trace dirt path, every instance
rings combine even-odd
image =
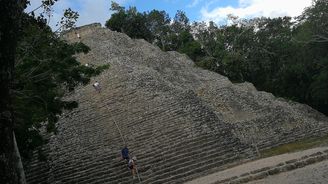
[[[231,178],[235,176],[239,176],[254,171],[264,168],[276,166],[278,164],[288,161],[301,158],[318,152],[323,151],[328,149],[328,147],[317,147],[319,148],[315,148],[297,152],[284,154],[271,157],[258,160],[246,163],[226,170],[215,173],[187,182],[186,184],[200,184],[198,183],[206,184],[210,184],[227,179]],[[280,182],[275,182],[272,179],[273,183],[278,183]],[[303,177],[307,177],[305,173]],[[328,170],[326,170],[326,175],[328,172]],[[328,163],[328,161],[325,161],[325,163]],[[311,165],[307,167],[311,167],[313,165]],[[295,172],[299,170],[298,168]],[[277,177],[281,174],[275,176],[277,176]],[[320,163],[317,164],[321,164],[321,161]],[[286,173],[281,173],[284,174]]]

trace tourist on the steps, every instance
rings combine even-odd
[[[122,150],[121,153],[122,159],[126,159],[125,160],[129,161],[129,150],[126,145]]]
[[[76,33],[77,38],[80,40],[81,38],[79,33]]]
[[[93,86],[98,93],[100,93],[101,89],[100,85],[98,81],[96,81],[93,85]]]
[[[133,178],[134,179],[135,179],[136,171],[136,157],[134,156],[129,160],[128,165],[128,167],[131,171]]]

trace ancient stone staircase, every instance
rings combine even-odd
[[[75,100],[79,101],[79,107],[73,111],[64,113],[57,124],[58,134],[49,137],[49,143],[44,149],[48,156],[48,160],[44,163],[34,159],[27,168],[27,177],[28,183],[89,183],[138,183],[137,179],[133,180],[125,162],[120,160],[120,151],[124,144],[116,127],[114,121],[118,123],[130,150],[137,156],[139,172],[143,183],[180,183],[224,169],[227,164],[233,164],[256,157],[255,149],[251,144],[256,134],[258,148],[262,150],[286,143],[292,142],[301,138],[326,135],[328,130],[327,117],[306,106],[276,98],[270,94],[263,92],[258,92],[252,85],[247,83],[235,85],[221,75],[194,67],[192,61],[185,56],[174,52],[164,52],[143,40],[133,40],[125,35],[101,28],[97,25],[90,25],[74,30],[81,35],[81,41],[90,46],[92,50],[89,54],[77,56],[81,63],[91,63],[96,65],[108,63],[112,66],[92,81],[99,80],[102,87],[101,93],[95,92],[91,85],[80,87],[66,98],[70,100]],[[69,41],[79,41],[72,31],[63,36]]]
[[[79,110],[63,115],[67,117],[63,125],[58,127],[59,133],[51,142],[55,145],[51,151],[50,157],[56,159],[52,161],[53,167],[51,172],[56,182],[67,183],[131,183],[132,179],[124,161],[119,161],[119,155],[120,149],[123,145],[117,130],[114,125],[113,120],[118,122],[130,148],[138,158],[139,170],[142,180],[146,183],[161,183],[184,178],[193,174],[197,174],[208,169],[232,162],[249,149],[247,145],[242,144],[227,131],[222,130],[222,135],[212,135],[204,134],[193,137],[187,129],[177,129],[177,126],[188,126],[189,122],[184,119],[191,115],[182,110],[178,100],[174,99],[162,101],[152,97],[141,97],[137,91],[122,93],[123,89],[117,88],[112,84],[111,88],[104,88],[100,95],[91,88],[81,99]],[[139,117],[140,109],[147,109],[148,112]],[[205,119],[207,115],[198,115],[199,119]],[[123,104],[134,101],[127,107]],[[119,115],[123,113],[127,114],[123,117]],[[162,122],[154,127],[156,122]],[[201,158],[198,163],[194,161]],[[116,91],[106,89],[118,89]],[[115,104],[109,105],[115,100]],[[222,149],[212,149],[216,147]],[[106,99],[103,98],[106,93]]]

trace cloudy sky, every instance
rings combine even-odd
[[[184,10],[191,21],[207,21],[211,20],[217,23],[221,24],[225,22],[226,16],[228,14],[232,14],[242,18],[250,18],[259,16],[274,17],[287,15],[292,17],[300,15],[305,7],[311,6],[312,0],[115,0],[116,2],[125,7],[136,6],[139,11],[149,11],[154,9],[161,10],[165,10],[172,18],[177,10]],[[70,7],[74,10],[79,12],[80,16],[77,24],[78,26],[96,22],[104,24],[106,20],[110,18],[111,13],[109,10],[111,0],[59,0],[54,7],[54,11],[50,23],[51,27],[55,27],[55,24],[59,21],[64,9]],[[28,12],[41,4],[41,0],[30,0],[31,4],[26,11]]]

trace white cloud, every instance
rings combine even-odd
[[[189,4],[187,6],[188,8],[192,8],[198,5],[202,0],[194,0]]]
[[[81,26],[87,24],[98,22],[104,25],[105,21],[109,19],[111,14],[110,9],[109,11],[111,1],[107,0],[73,0],[75,1],[69,0],[58,0],[53,7],[53,14],[50,20],[50,25],[54,31],[58,28],[55,25],[59,22],[62,16],[65,9],[70,8],[73,10],[78,12],[80,16],[77,22],[77,26]],[[31,11],[37,7],[41,4],[41,0],[32,0],[30,6],[26,9],[26,13],[27,12]],[[116,0],[114,1],[118,3],[122,5],[125,5],[123,4],[130,0]],[[39,13],[42,11],[39,11],[35,13]]]
[[[248,18],[261,16],[270,17],[289,16],[294,17],[299,15],[303,12],[304,8],[310,6],[313,0],[239,0],[239,7],[233,7],[229,6],[225,7],[219,7],[209,10],[209,6],[206,6],[201,9],[202,20],[209,21],[211,20],[215,22],[221,22],[225,20],[228,14],[232,14],[237,16],[241,18]]]

